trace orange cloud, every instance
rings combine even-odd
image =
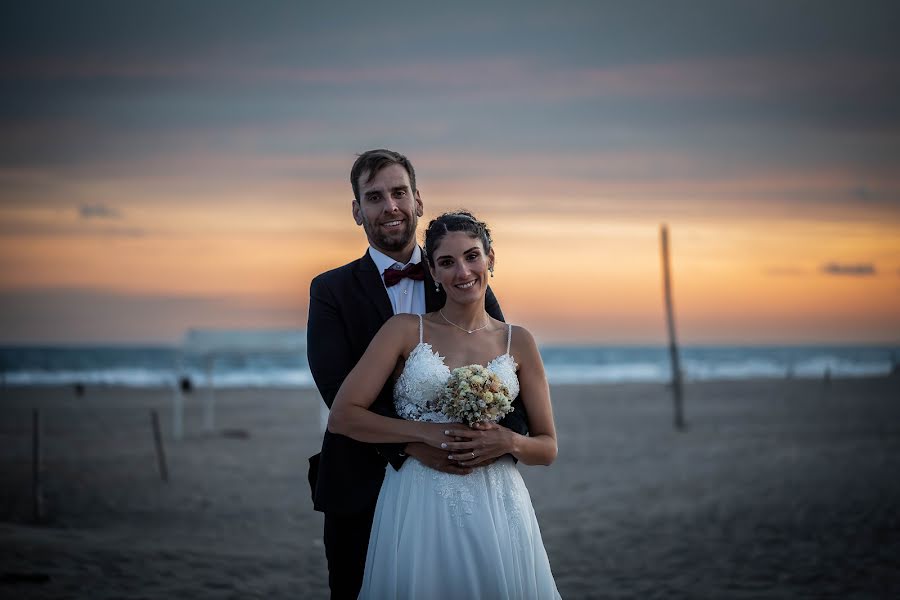
[[[891,341],[900,337],[897,271],[900,267],[900,214],[891,203],[742,203],[739,198],[776,196],[778,190],[809,190],[823,194],[851,190],[850,178],[836,172],[783,173],[763,178],[643,181],[632,179],[589,181],[564,176],[566,167],[588,168],[592,157],[572,161],[532,158],[496,162],[497,177],[485,174],[463,179],[440,174],[453,164],[440,154],[418,161],[426,206],[426,220],[444,209],[470,207],[493,227],[497,256],[496,290],[510,319],[529,326],[544,341],[659,343],[664,339],[657,226],[664,216],[671,225],[675,298],[680,334],[685,341]],[[193,181],[184,173],[171,178],[132,175],[73,177],[26,172],[14,176],[39,183],[50,203],[0,202],[0,295],[45,289],[85,289],[135,297],[177,296],[214,299],[238,299],[260,324],[270,310],[273,324],[285,322],[276,307],[291,307],[291,314],[305,315],[309,281],[317,273],[359,257],[366,248],[363,232],[351,221],[349,185],[335,180]],[[873,275],[865,278],[836,278],[821,273],[822,264],[873,264]],[[83,203],[116,207],[117,220],[80,219],[77,207]],[[507,174],[527,163],[564,171],[554,176]],[[176,303],[168,306],[184,315],[153,318],[189,326],[196,312]],[[208,299],[210,316],[226,322],[236,313]],[[338,159],[325,157],[309,167],[337,168]],[[108,332],[110,336],[135,336],[146,329]],[[95,327],[105,328],[100,316]]]

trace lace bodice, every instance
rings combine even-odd
[[[402,372],[394,385],[394,404],[399,417],[409,420],[433,422],[451,422],[452,420],[440,411],[439,398],[451,372],[445,363],[445,359],[434,350],[429,343],[424,342],[422,316],[419,314],[419,342],[409,354]],[[520,390],[516,371],[517,365],[510,354],[511,326],[508,326],[506,353],[496,357],[485,366],[496,373],[509,390],[511,400],[515,400]]]

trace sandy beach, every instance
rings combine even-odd
[[[893,598],[900,594],[900,377],[833,381],[795,380],[693,383],[686,387],[687,432],[673,432],[670,399],[664,386],[653,384],[554,386],[553,397],[560,444],[559,459],[550,467],[523,467],[560,591],[565,598]],[[180,442],[172,440],[170,391],[90,387],[78,398],[70,388],[0,388],[0,596],[12,598],[327,598],[327,577],[321,537],[322,515],[311,509],[305,462],[320,444],[318,394],[308,390],[231,390],[218,393],[216,432],[201,432],[201,389],[187,398],[186,435]],[[31,524],[31,414],[36,407],[42,412],[46,524]],[[154,448],[149,411],[156,409],[162,422],[170,481],[161,482]]]

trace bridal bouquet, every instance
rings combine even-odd
[[[454,369],[443,391],[440,401],[441,410],[446,416],[464,421],[470,426],[477,422],[488,421],[498,421],[513,410],[507,386],[502,383],[498,375],[484,366],[475,364]]]

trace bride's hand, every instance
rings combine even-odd
[[[457,461],[460,466],[465,467],[484,466],[493,462],[502,456],[513,452],[516,433],[493,422],[475,423],[472,428],[457,424],[452,426],[448,430],[448,435],[452,436],[459,441],[446,442],[446,449],[450,451],[449,459]]]

